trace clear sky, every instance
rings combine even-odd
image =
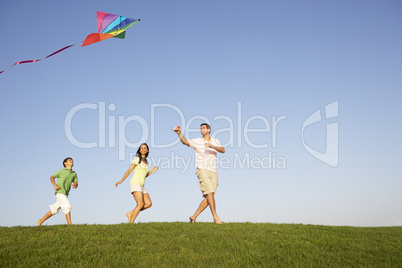
[[[48,178],[61,167],[66,156],[73,157],[80,187],[71,190],[69,198],[73,206],[72,221],[77,224],[112,224],[126,222],[125,213],[136,205],[128,187],[130,176],[118,189],[114,185],[122,177],[140,143],[147,142],[150,146],[150,163],[159,165],[159,171],[146,179],[146,186],[154,206],[138,215],[137,222],[186,221],[194,212],[202,198],[195,172],[193,150],[181,144],[172,129],[180,124],[187,138],[200,137],[199,126],[203,121],[211,122],[213,135],[225,145],[226,154],[219,154],[219,186],[216,194],[217,212],[224,222],[258,222],[366,226],[402,226],[402,126],[401,99],[402,73],[402,5],[400,1],[258,1],[214,0],[46,1],[0,1],[0,24],[3,30],[0,40],[0,71],[18,61],[43,58],[63,47],[81,42],[89,34],[97,31],[96,10],[142,20],[127,31],[125,40],[112,38],[86,47],[75,46],[43,61],[15,66],[0,75],[1,149],[0,226],[31,226],[49,210],[49,205],[55,202],[54,190]],[[65,217],[61,213],[48,220],[46,224],[65,224]],[[197,221],[213,221],[208,209]]]

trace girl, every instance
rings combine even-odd
[[[143,142],[137,151],[136,156],[133,160],[129,168],[125,173],[122,179],[116,183],[116,187],[124,181],[131,173],[135,169],[134,174],[129,184],[131,193],[136,201],[137,205],[134,209],[126,214],[130,223],[134,223],[134,222],[140,211],[144,210],[151,207],[152,203],[150,197],[148,193],[144,187],[145,179],[147,177],[158,170],[158,166],[155,166],[150,172],[148,166],[147,159],[149,152],[149,148],[147,144]]]

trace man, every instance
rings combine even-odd
[[[178,125],[172,130],[177,133],[181,142],[185,145],[194,148],[195,152],[197,172],[196,173],[200,184],[200,188],[203,194],[204,199],[202,201],[193,216],[189,217],[191,223],[194,223],[199,214],[209,206],[215,223],[220,224],[224,223],[219,218],[216,212],[216,208],[214,195],[216,191],[218,183],[218,178],[216,168],[217,152],[225,153],[225,149],[220,143],[218,139],[210,137],[211,128],[209,124],[203,123],[200,127],[202,138],[188,140],[182,135],[180,127]]]
[[[61,169],[54,173],[50,178],[50,180],[55,190],[56,200],[55,204],[50,205],[50,211],[45,214],[41,219],[37,220],[37,225],[39,226],[43,224],[43,222],[50,218],[52,216],[58,213],[61,209],[65,214],[66,219],[68,224],[71,225],[71,215],[70,211],[74,208],[70,204],[68,197],[71,186],[75,189],[78,187],[78,180],[76,172],[72,170],[74,163],[72,158],[68,157],[63,162],[64,169]],[[55,178],[58,180],[56,184]]]

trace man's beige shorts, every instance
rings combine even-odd
[[[203,197],[205,197],[210,193],[215,193],[218,185],[218,177],[217,173],[209,170],[203,169],[197,169],[196,174],[198,178],[200,185],[200,190],[202,191]]]

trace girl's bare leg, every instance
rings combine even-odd
[[[148,193],[147,193],[143,195],[144,205],[142,209],[141,210],[141,211],[149,208],[152,206],[152,202]],[[127,218],[128,217],[130,223],[130,218],[132,213],[133,213],[134,210],[131,211],[127,213],[126,214]]]
[[[137,205],[134,209],[126,214],[129,219],[129,223],[134,223],[135,220],[141,210],[143,209],[144,205],[144,194],[141,192],[143,191],[136,191],[132,193]]]
[[[142,209],[143,210],[150,208],[152,206],[152,202],[148,193],[146,193],[143,195],[144,205]]]

